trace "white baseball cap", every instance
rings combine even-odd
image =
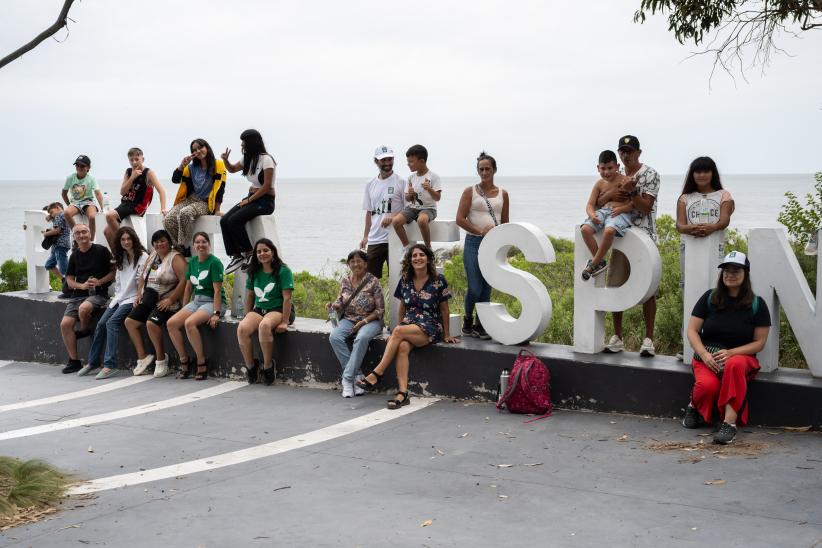
[[[374,154],[375,159],[379,160],[390,157],[393,158],[395,155],[393,150],[391,147],[382,145],[384,146],[377,147]]]
[[[738,266],[742,268],[747,271],[750,269],[750,263],[745,253],[738,251],[732,251],[725,256],[718,268],[722,268],[729,265],[733,265]]]

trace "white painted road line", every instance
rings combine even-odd
[[[99,394],[126,387],[152,379],[153,377],[149,375],[145,376],[130,377],[120,380],[98,385],[91,388],[44,398],[11,404],[0,405],[0,413],[9,411],[23,409],[43,405],[68,401]]]
[[[0,361],[0,368],[1,368],[15,362],[11,361]]]
[[[102,478],[78,484],[68,490],[68,495],[80,495],[130,486],[217,469],[263,458],[302,448],[350,434],[378,425],[423,409],[439,401],[435,398],[415,398],[411,405],[396,410],[382,409],[356,418],[292,437],[228,453],[148,470]]]
[[[244,382],[228,381],[212,387],[185,395],[146,404],[139,406],[96,415],[52,423],[45,425],[8,431],[0,434],[0,441],[24,437],[90,425],[144,414],[194,402],[232,391],[248,385]]]

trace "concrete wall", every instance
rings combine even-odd
[[[528,347],[548,365],[552,375],[552,398],[559,407],[625,412],[664,417],[681,416],[688,401],[692,380],[690,368],[671,357],[640,358],[634,352],[613,355],[577,353],[567,346],[530,343]],[[410,385],[411,393],[488,401],[495,401],[499,374],[503,368],[509,368],[521,347],[469,339],[458,345],[442,344],[413,351],[411,359]],[[55,294],[31,295],[25,292],[0,294],[0,310],[5,321],[0,322],[0,359],[64,364],[67,358],[59,333],[59,322],[66,303],[56,299]],[[822,425],[822,379],[814,378],[806,371],[781,369],[775,372],[763,374],[750,386],[751,424],[786,426]],[[279,380],[303,385],[332,387],[339,383],[340,367],[328,343],[330,325],[320,320],[298,318],[294,330],[276,337]],[[236,321],[227,320],[216,329],[202,328],[211,375],[221,377],[241,376],[242,361],[236,341]],[[373,340],[364,363],[364,370],[368,371],[379,361],[385,340]],[[123,367],[132,366],[136,358],[125,332],[120,344],[120,362]],[[81,357],[87,353],[90,340],[80,340]],[[388,370],[386,389],[393,387],[393,369]]]

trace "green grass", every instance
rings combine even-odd
[[[0,457],[0,516],[7,516],[13,514],[19,509],[35,506],[48,506],[54,503],[64,496],[70,478],[53,468],[45,462],[40,460],[21,461],[11,457]]]

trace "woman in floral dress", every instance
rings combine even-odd
[[[450,312],[448,302],[451,296],[446,279],[435,271],[433,252],[424,244],[415,244],[409,248],[403,261],[401,278],[394,294],[400,301],[399,315],[401,319],[389,338],[381,361],[368,376],[357,382],[357,386],[367,390],[372,390],[379,384],[384,372],[392,361],[395,361],[398,386],[397,394],[388,402],[388,409],[396,409],[409,404],[408,388],[409,354],[413,348],[439,342],[456,343],[458,339],[450,336],[449,325]]]

